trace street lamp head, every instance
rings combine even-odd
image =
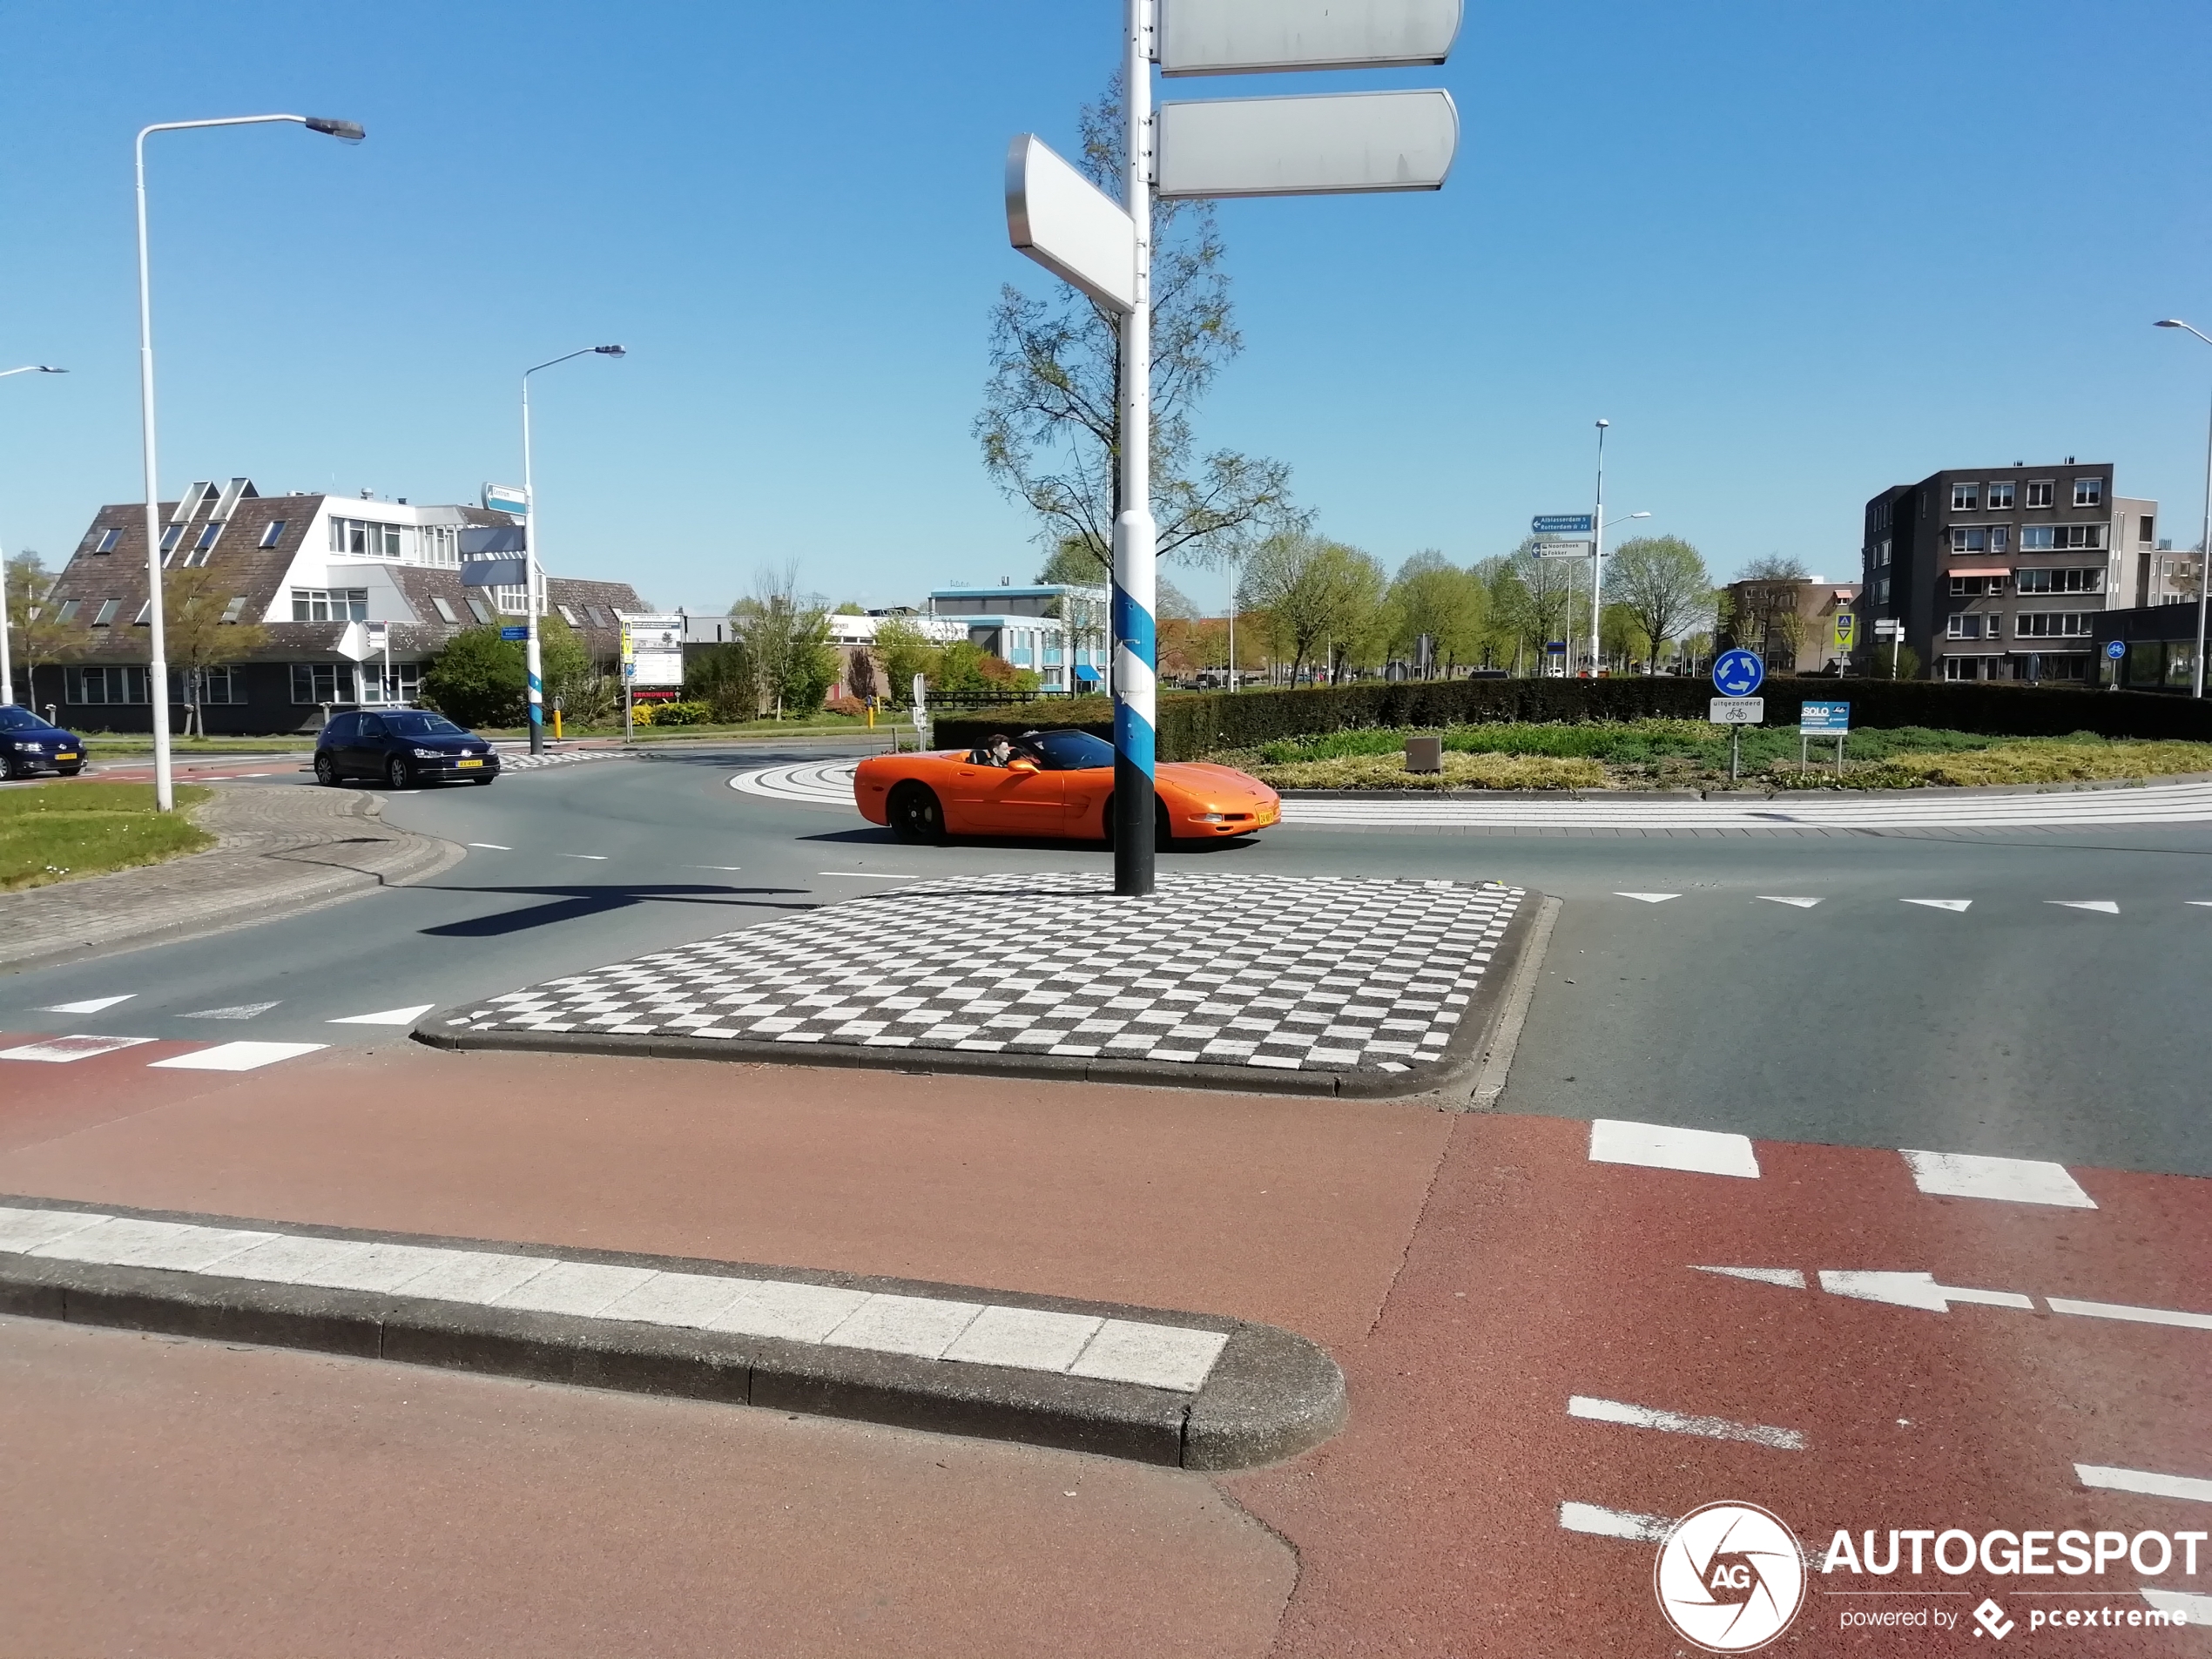
[[[308,130],[331,136],[348,144],[358,144],[365,138],[365,129],[360,123],[328,118],[304,117],[304,125]]]
[[[2154,326],[2163,328],[2176,328],[2188,327],[2186,323],[2177,319],[2167,319],[2156,321]]]
[[[1653,515],[1649,511],[1638,511],[1627,516],[1631,520],[1649,519]]]
[[[1600,428],[1608,428],[1610,424],[1609,420],[1600,418],[1595,422],[1596,427]]]
[[[45,365],[37,365],[37,372],[44,374],[65,374],[71,371],[64,368]]]
[[[618,344],[600,345],[592,348],[595,353],[612,357],[620,358],[626,355],[625,348]]]

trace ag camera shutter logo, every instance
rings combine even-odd
[[[1766,1646],[1786,1630],[1802,1605],[1805,1591],[1804,1560],[1794,1534],[1776,1515],[1757,1506],[1723,1502],[1707,1505],[1681,1518],[1660,1548],[1654,1568],[1654,1590],[1663,1616],[1682,1638],[1711,1653],[1747,1653]]]

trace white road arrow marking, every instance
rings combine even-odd
[[[2054,1313],[2105,1318],[2127,1322],[2155,1324],[2212,1331],[2212,1314],[2048,1297],[2046,1303]]]
[[[1655,905],[1681,896],[1677,894],[1665,893],[1616,892],[1614,896],[1622,896]]]
[[[357,1015],[334,1018],[326,1022],[395,1027],[409,1025],[436,1005],[424,1004]]]
[[[1928,899],[1905,899],[1902,902],[1957,913],[1962,913],[1969,907],[1973,901],[1969,900]]]
[[[1938,1285],[1931,1273],[1852,1270],[1823,1271],[1818,1275],[1822,1289],[1831,1294],[1944,1313],[1951,1302],[1978,1304],[2032,1311],[2034,1304],[2030,1297],[2016,1293],[1969,1289]]]
[[[1561,1528],[1583,1534],[1645,1542],[1660,1542],[1672,1531],[1675,1522],[1666,1518],[1615,1511],[1597,1506],[1570,1501],[1561,1504],[1558,1523]]]
[[[1567,1413],[1573,1418],[1714,1439],[1763,1445],[1777,1449],[1804,1450],[1805,1439],[1802,1432],[1764,1425],[1738,1423],[1724,1419],[1686,1414],[1598,1398],[1576,1395],[1568,1398]]]
[[[41,1011],[81,1014],[96,1013],[133,998],[138,994],[123,995],[87,1000],[51,1006]]]
[[[1774,902],[1804,909],[1810,909],[1823,900],[1817,897],[1757,895],[1763,901]]]
[[[2188,905],[2203,907],[2212,907],[2212,900],[2193,900],[2185,902]]]
[[[1691,1264],[1690,1271],[1717,1275],[1796,1290],[1807,1289],[1807,1276],[1798,1269]]]
[[[2046,900],[2046,904],[2114,915],[2119,914],[2119,907],[2116,902],[2108,900]]]

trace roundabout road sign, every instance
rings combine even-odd
[[[1711,675],[1716,687],[1723,696],[1733,698],[1748,697],[1755,693],[1765,677],[1763,660],[1756,653],[1738,648],[1723,652],[1715,660]]]

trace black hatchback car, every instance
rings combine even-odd
[[[489,743],[437,714],[417,709],[339,714],[327,724],[318,738],[313,765],[318,782],[335,786],[348,778],[369,778],[397,789],[448,780],[489,785],[500,772],[500,759]]]
[[[0,774],[10,779],[28,777],[48,770],[64,776],[74,776],[83,769],[85,749],[75,734],[50,724],[30,709],[16,705],[0,705]]]

